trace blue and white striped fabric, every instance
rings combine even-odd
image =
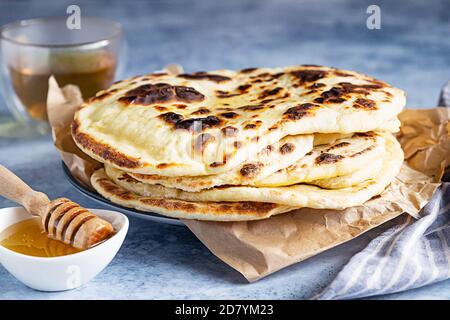
[[[326,289],[314,299],[351,299],[398,292],[419,287],[450,278],[450,200],[450,183],[444,183],[435,193],[431,200],[421,212],[421,218],[416,220],[410,216],[405,215],[403,221],[398,225],[388,230],[370,242],[366,248],[354,256]]]
[[[423,286],[450,278],[450,183],[443,183],[439,189],[435,192],[431,200],[423,209],[420,214],[420,218],[416,220],[407,214],[398,225],[388,230],[370,242],[366,248],[354,256],[340,272],[327,288],[313,299],[351,299],[398,292]],[[439,106],[450,107],[450,80],[442,91],[439,102]]]

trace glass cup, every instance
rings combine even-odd
[[[126,48],[122,28],[118,23],[100,18],[88,17],[80,17],[80,29],[70,29],[66,24],[66,18],[54,18],[34,19],[15,22],[4,26],[0,30],[1,66],[1,88],[4,99],[10,111],[16,120],[14,125],[8,127],[10,135],[19,134],[25,132],[48,132],[46,104],[49,77],[53,75],[60,86],[71,84],[78,85],[85,100],[97,92],[110,86],[116,77],[121,75],[125,63]],[[0,135],[5,135],[5,130],[0,130]]]

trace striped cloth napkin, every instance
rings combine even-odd
[[[405,215],[398,225],[386,231],[370,242],[366,248],[351,258],[330,285],[312,299],[352,299],[392,293],[420,287],[450,278],[450,183],[443,183],[440,188],[436,190],[431,200],[421,211],[420,218],[416,220],[410,216]],[[443,88],[439,102],[439,106],[450,107],[450,80]]]

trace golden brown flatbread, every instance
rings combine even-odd
[[[102,162],[129,172],[170,176],[196,176],[227,172],[264,148],[289,135],[320,133],[342,133],[365,132],[376,130],[398,130],[399,123],[396,117],[405,104],[405,96],[403,92],[383,82],[356,72],[317,66],[292,66],[294,67],[248,69],[237,71],[223,70],[176,75],[161,73],[135,77],[115,84],[86,103],[76,112],[72,127],[72,134],[76,143],[85,153]]]
[[[277,205],[272,203],[252,202],[191,202],[174,199],[156,199],[149,197],[141,196],[126,190],[115,184],[105,173],[104,168],[96,170],[91,177],[91,183],[98,193],[112,202],[120,205],[144,211],[157,213],[166,216],[177,218],[222,221],[238,221],[257,220],[267,218],[271,216],[293,210],[290,206]]]

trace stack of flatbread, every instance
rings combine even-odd
[[[223,70],[174,75],[165,73],[155,73],[120,81],[83,104],[76,113],[72,126],[72,137],[83,152],[104,164],[104,168],[97,170],[91,177],[92,185],[101,195],[117,204],[174,217],[208,220],[231,221],[260,219],[304,207],[323,209],[340,209],[360,205],[383,192],[399,172],[403,159],[403,153],[393,134],[400,128],[397,116],[405,104],[404,92],[383,82],[356,72],[318,66],[295,66],[283,68],[254,68],[237,71]]]

